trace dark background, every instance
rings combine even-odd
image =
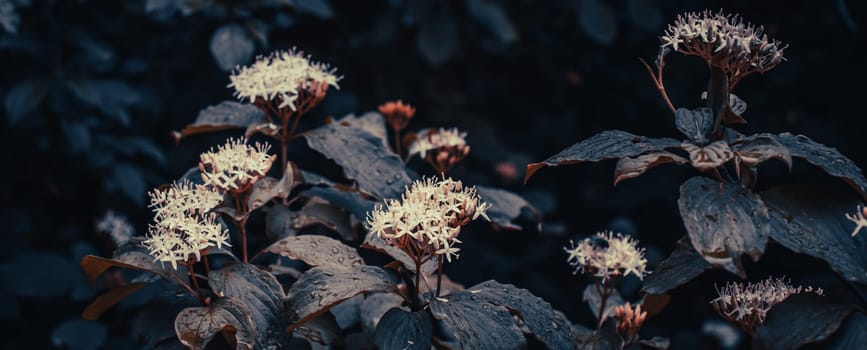
[[[336,67],[344,80],[302,124],[304,130],[322,124],[326,117],[365,112],[388,100],[401,99],[418,107],[409,130],[435,126],[456,126],[467,132],[472,155],[449,174],[470,183],[504,187],[522,194],[544,214],[543,231],[493,232],[481,225],[463,236],[462,258],[445,270],[453,279],[468,286],[490,278],[527,288],[567,314],[571,321],[591,326],[592,316],[580,297],[587,280],[572,275],[561,248],[570,240],[607,228],[638,236],[652,267],[670,253],[684,229],[677,212],[677,186],[694,173],[686,168],[662,167],[613,188],[613,161],[541,170],[525,187],[521,182],[526,163],[539,161],[578,141],[608,128],[649,136],[679,137],[669,113],[637,58],[655,59],[662,30],[680,12],[723,8],[765,27],[770,36],[788,44],[785,61],[768,74],[749,76],[734,91],[749,104],[744,131],[805,133],[819,142],[836,147],[860,165],[867,164],[867,149],[863,148],[865,81],[865,7],[860,1],[678,1],[672,0],[486,1],[299,1],[294,7],[275,1],[171,1],[5,1],[0,2],[0,21],[6,29],[0,36],[0,95],[5,96],[5,116],[0,122],[2,176],[0,225],[0,321],[6,349],[45,348],[71,343],[79,348],[120,348],[135,345],[135,302],[110,311],[100,323],[72,322],[97,293],[86,286],[76,264],[84,254],[110,255],[114,244],[93,226],[108,208],[128,216],[141,235],[150,219],[144,192],[180,176],[195,163],[198,154],[235,133],[188,137],[176,146],[169,133],[193,121],[200,109],[232,98],[227,74],[216,61],[211,45],[212,34],[227,25],[244,29],[240,45],[252,46],[256,55],[295,46]],[[718,347],[717,338],[702,331],[703,322],[720,320],[707,302],[715,296],[714,286],[737,277],[714,270],[672,292],[672,305],[646,323],[643,335],[671,337],[675,348]],[[750,280],[786,274],[795,282],[826,287],[830,296],[844,298],[846,292],[824,263],[771,246],[760,262],[746,264]],[[697,106],[708,74],[701,60],[672,54],[667,61],[666,86],[675,106]],[[794,182],[838,182],[797,161],[791,177],[776,163],[764,167],[759,188]],[[304,168],[324,162],[300,146],[289,155]],[[629,300],[637,300],[638,281],[625,281],[623,291]],[[431,171],[416,159],[409,165],[424,174]]]

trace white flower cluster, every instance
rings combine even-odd
[[[622,234],[609,231],[604,231],[583,240],[576,244],[572,243],[572,247],[563,247],[568,255],[567,262],[575,268],[575,272],[589,273],[606,281],[613,276],[624,276],[632,274],[642,279],[647,273],[646,269],[647,261],[644,257],[644,248],[637,248],[637,242],[630,237]]]
[[[257,143],[253,146],[248,145],[246,139],[242,137],[238,139],[229,139],[225,145],[219,146],[217,150],[212,149],[208,152],[201,154],[199,167],[204,181],[218,189],[225,191],[245,191],[254,183],[266,175],[276,159],[276,155],[267,155],[271,145]]]
[[[853,237],[859,233],[861,229],[867,227],[867,208],[861,207],[863,206],[857,205],[855,214],[845,214],[846,218],[856,224],[856,226],[853,231],[851,235]]]
[[[133,226],[124,215],[117,214],[112,210],[108,210],[98,222],[96,227],[98,231],[109,235],[118,247],[128,242],[134,234],[135,230]]]
[[[448,129],[440,128],[438,129],[423,129],[417,133],[418,137],[408,148],[408,154],[411,156],[419,153],[421,158],[425,158],[427,152],[444,148],[451,148],[465,146],[466,142],[465,139],[467,135],[466,132],[461,132],[456,128]]]
[[[170,263],[173,268],[177,268],[177,263],[187,261],[192,255],[199,259],[202,250],[215,246],[220,248],[224,245],[230,246],[228,233],[217,220],[217,214],[208,212],[222,202],[223,198],[222,194],[203,185],[196,185],[189,182],[180,182],[165,190],[155,190],[149,193],[151,202],[150,206],[155,213],[154,223],[149,226],[148,237],[142,244],[157,261]]]
[[[768,70],[783,60],[784,45],[778,41],[769,39],[761,26],[757,28],[748,23],[744,23],[739,16],[721,13],[712,13],[708,10],[701,13],[688,13],[680,15],[673,24],[669,25],[662,37],[663,47],[670,46],[676,51],[689,55],[696,55],[708,60],[719,54],[724,54],[727,62],[721,62],[741,71],[740,76],[745,75],[749,70],[762,71]]]
[[[716,290],[719,296],[710,302],[721,316],[734,323],[747,332],[751,333],[764,322],[767,312],[774,306],[792,295],[800,293],[815,293],[819,295],[823,295],[823,290],[800,286],[794,287],[782,278],[770,278],[757,283],[750,283],[745,286],[740,283],[729,282],[720,290]]]
[[[342,77],[337,76],[334,69],[323,63],[311,61],[309,56],[305,56],[302,51],[292,50],[275,52],[270,55],[258,57],[256,62],[249,66],[238,69],[230,77],[229,87],[235,88],[235,96],[242,100],[249,100],[251,104],[260,98],[266,101],[279,102],[278,108],[288,107],[296,111],[295,101],[303,91],[325,90],[329,85],[339,89],[338,82]]]
[[[390,244],[400,248],[419,260],[442,255],[450,262],[460,249],[453,246],[461,241],[457,238],[462,226],[480,217],[489,220],[486,213],[491,204],[482,201],[476,191],[475,187],[464,187],[461,181],[456,181],[450,178],[439,180],[431,178],[415,181],[406,191],[400,200],[387,200],[384,208],[380,207],[369,213],[366,221],[369,229]]]

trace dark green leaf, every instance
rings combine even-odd
[[[669,163],[686,164],[690,162],[687,159],[666,151],[657,151],[633,157],[624,157],[619,159],[615,168],[615,176],[614,183],[615,187],[622,180],[638,177],[651,168],[660,165]]]
[[[790,150],[791,156],[805,159],[812,164],[821,168],[830,175],[841,178],[857,189],[862,196],[867,196],[867,180],[863,175],[861,169],[852,161],[840,153],[837,149],[820,144],[803,135],[793,135],[789,133],[784,133],[776,136],[776,139]]]
[[[785,300],[771,308],[763,325],[758,328],[754,337],[755,348],[762,349],[795,349],[807,344],[816,342],[827,338],[838,329],[844,320],[851,312],[851,307],[833,302],[826,296],[820,296],[809,293],[790,296]]]
[[[240,65],[246,64],[253,55],[255,48],[255,44],[246,31],[240,24],[228,24],[220,27],[213,34],[210,44],[210,51],[218,65],[223,71],[228,71]]]
[[[400,196],[406,187],[411,181],[407,174],[402,160],[388,149],[378,137],[358,128],[346,126],[338,122],[333,122],[304,134],[308,144],[311,148],[331,159],[343,168],[343,172],[346,177],[356,181],[360,190],[380,198],[392,198]]]
[[[191,349],[202,350],[206,347],[217,333],[223,333],[232,347],[238,350],[253,350],[256,336],[256,328],[253,321],[250,310],[247,305],[236,299],[227,297],[217,299],[208,306],[202,307],[192,307],[182,310],[175,319],[175,332],[182,343]]]
[[[482,186],[476,186],[479,195],[482,200],[491,204],[491,208],[487,210],[487,214],[493,224],[501,228],[516,230],[520,230],[521,226],[514,224],[512,221],[520,216],[524,208],[528,209],[533,213],[535,221],[540,223],[540,218],[536,209],[520,196],[514,193],[501,189]]]
[[[685,236],[678,241],[678,245],[669,257],[664,260],[644,279],[642,291],[651,294],[662,294],[679,286],[687,282],[701,274],[706,269],[710,268],[710,264],[697,252],[690,242],[688,237]]]
[[[434,318],[440,320],[454,334],[463,349],[523,349],[526,345],[526,340],[508,309],[503,306],[492,304],[487,300],[476,295],[471,291],[463,291],[454,293],[442,298],[433,298],[430,303],[430,309]]]
[[[329,237],[318,235],[303,235],[299,236],[292,236],[281,239],[265,249],[264,251],[275,254],[281,255],[291,259],[303,261],[311,266],[318,266],[329,269],[344,269],[362,266],[364,263],[355,248],[350,247],[336,240]]]
[[[515,42],[518,38],[518,33],[516,28],[508,16],[502,5],[498,3],[490,1],[468,1],[466,5],[468,13],[498,39],[500,43],[507,44]]]
[[[731,150],[735,153],[736,159],[739,163],[743,163],[748,166],[753,166],[773,158],[782,161],[790,168],[792,164],[791,155],[789,149],[785,146],[779,143],[772,135],[766,134],[759,134],[739,139],[731,144]]]
[[[375,342],[378,348],[384,350],[427,350],[431,348],[431,344],[433,333],[433,328],[430,315],[427,311],[408,312],[397,308],[392,308],[381,318],[379,323],[376,328],[375,337]]]
[[[733,273],[744,276],[740,261],[741,255],[747,253],[756,261],[763,252],[770,233],[768,211],[761,199],[740,183],[721,182],[703,177],[693,177],[685,182],[680,188],[679,209],[691,242],[698,252],[710,262],[725,267]]]
[[[84,271],[88,281],[92,281],[111,267],[117,267],[131,269],[148,272],[159,275],[168,280],[173,280],[176,278],[186,279],[186,273],[183,266],[179,266],[180,272],[164,266],[154,261],[154,258],[146,253],[136,240],[117,249],[113,258],[109,259],[90,255],[86,256],[81,260],[80,265]]]
[[[593,162],[607,159],[636,156],[653,151],[659,151],[669,148],[675,148],[680,147],[681,142],[673,139],[665,138],[648,138],[617,130],[608,130],[595,135],[583,141],[577,143],[540,163],[531,163],[527,167],[525,182],[537,171],[543,167],[563,165],[589,161]]]
[[[297,211],[291,211],[281,206],[275,206],[268,214],[268,227],[267,232],[270,237],[277,239],[295,235],[299,229],[315,225],[321,225],[328,229],[337,233],[345,240],[352,240],[356,239],[356,234],[354,229],[350,220],[349,214],[341,208],[331,205],[315,196]]]
[[[707,137],[713,129],[714,125],[714,120],[712,111],[708,108],[698,108],[694,109],[678,108],[675,113],[675,123],[678,130],[693,142],[700,144],[705,144],[709,141]]]
[[[294,323],[288,327],[289,332],[305,322],[327,311],[339,303],[361,293],[380,292],[396,292],[396,286],[390,275],[383,269],[371,266],[362,266],[350,268],[332,269],[316,267],[305,272],[292,286],[288,293],[289,302],[294,313]]]
[[[218,295],[235,298],[248,306],[254,325],[256,333],[255,342],[255,348],[268,348],[281,343],[285,321],[283,317],[285,295],[281,285],[273,275],[249,264],[234,264],[218,270],[212,270],[208,276],[208,281],[213,291]]]
[[[35,80],[26,80],[16,84],[15,86],[11,88],[6,96],[5,101],[6,118],[9,124],[14,124],[30,114],[40,105],[47,95],[48,91],[48,85],[45,81]]]
[[[200,111],[194,123],[187,125],[181,132],[175,132],[175,138],[177,142],[182,138],[191,135],[237,128],[247,128],[249,125],[262,123],[267,121],[265,114],[259,109],[253,105],[240,103],[232,101],[224,101],[219,104],[208,107]]]
[[[561,312],[553,309],[549,303],[534,295],[526,289],[522,289],[509,284],[502,284],[493,280],[474,285],[466,290],[470,293],[494,305],[503,306],[519,317],[523,323],[538,340],[544,343],[551,349],[563,349],[573,347],[575,335],[572,331],[572,325]],[[613,304],[614,300],[608,299]]]
[[[410,271],[415,271],[415,264],[412,258],[407,253],[400,249],[387,244],[383,239],[373,232],[369,232],[362,244],[362,248],[364,248],[381,252],[390,256],[404,265],[404,267]],[[432,274],[436,268],[436,259],[432,259],[423,264],[421,269],[423,274],[428,275]]]
[[[670,346],[671,341],[667,338],[659,337],[653,337],[652,339],[646,340],[640,340],[639,343],[644,346],[660,350],[667,350]]]
[[[299,335],[312,344],[328,345],[332,346],[341,345],[342,341],[342,333],[333,313],[326,312],[306,322],[294,330],[295,334]]]
[[[838,350],[856,349],[867,344],[867,315],[860,312],[855,312],[848,318],[840,330],[833,338],[833,340],[827,345],[827,349]]]
[[[251,212],[256,209],[275,198],[285,199],[295,187],[303,182],[300,171],[294,163],[288,162],[283,176],[280,180],[270,177],[264,177],[255,183],[248,199],[248,207]]]
[[[791,185],[773,188],[761,194],[768,208],[770,218],[771,238],[792,251],[812,256],[826,261],[832,269],[849,281],[867,284],[867,257],[850,236],[853,224],[845,218],[844,213],[854,210],[859,203],[856,196],[832,188],[819,186],[815,187]]]

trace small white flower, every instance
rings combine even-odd
[[[276,155],[267,155],[271,145],[257,143],[253,146],[248,145],[245,137],[235,139],[229,139],[226,144],[219,146],[217,150],[212,149],[208,152],[201,154],[199,166],[203,180],[214,187],[224,191],[245,191],[254,183],[266,175],[276,159]]]
[[[278,108],[288,107],[296,111],[295,101],[302,92],[323,92],[329,85],[339,89],[338,83],[341,77],[335,75],[335,71],[326,64],[312,61],[300,51],[292,50],[275,52],[270,55],[258,57],[256,62],[249,66],[238,69],[230,76],[231,82],[229,86],[235,88],[235,95],[242,100],[248,100],[251,104],[260,98],[266,101],[278,102]]]
[[[491,205],[481,201],[474,187],[464,187],[461,181],[455,181],[450,178],[439,180],[432,178],[426,178],[414,182],[405,192],[399,200],[389,200],[382,206],[368,213],[366,221],[368,229],[392,245],[402,249],[421,260],[427,257],[442,256],[450,262],[453,256],[457,257],[460,249],[453,245],[462,242],[457,238],[463,226],[479,217],[489,220],[486,214]]]
[[[845,214],[846,218],[856,224],[856,226],[850,236],[854,237],[862,230],[860,229],[867,227],[867,210],[860,205],[857,205],[855,214]]]
[[[815,293],[819,295],[824,294],[820,288],[815,290],[811,287],[793,286],[781,278],[769,278],[757,283],[750,283],[745,286],[740,283],[729,282],[720,290],[716,290],[719,296],[710,302],[719,314],[745,331],[751,334],[760,325],[764,322],[767,312],[774,306],[792,295],[800,293]]]
[[[440,128],[438,129],[426,129],[420,130],[417,134],[418,138],[409,146],[408,151],[409,157],[419,153],[420,158],[425,158],[427,152],[444,148],[452,148],[466,145],[465,139],[467,135],[466,132],[461,132],[456,128],[448,129]]]
[[[572,247],[563,247],[568,256],[567,260],[575,269],[575,273],[581,272],[588,273],[601,278],[605,281],[614,276],[625,276],[631,274],[643,279],[648,273],[646,269],[647,261],[644,257],[644,248],[637,248],[637,242],[630,237],[622,234],[609,231],[604,231],[583,240],[576,244],[572,242]]]
[[[189,182],[180,182],[165,190],[156,190],[149,193],[151,200],[151,207],[155,213],[153,224],[149,225],[147,237],[141,244],[148,249],[150,255],[154,257],[155,261],[170,263],[176,269],[178,262],[183,263],[192,257],[200,259],[201,252],[211,247],[230,246],[228,233],[217,220],[217,214],[208,212],[222,202],[223,195],[203,185],[195,185]]]

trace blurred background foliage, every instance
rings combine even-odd
[[[571,274],[561,247],[571,239],[609,228],[638,237],[652,266],[669,254],[685,231],[676,210],[677,187],[693,170],[664,168],[612,187],[613,162],[545,170],[525,186],[521,184],[526,163],[541,160],[575,142],[606,129],[619,129],[649,136],[676,136],[672,118],[637,58],[655,59],[662,30],[679,12],[723,8],[765,28],[769,35],[788,44],[787,61],[768,74],[747,78],[735,92],[749,104],[746,130],[805,133],[819,142],[836,147],[862,167],[867,163],[862,110],[856,106],[864,97],[867,71],[864,60],[867,5],[857,1],[521,0],[517,1],[155,0],[0,0],[0,57],[4,72],[0,80],[4,116],[0,122],[4,184],[0,189],[3,242],[0,246],[0,316],[6,348],[114,349],[141,346],[146,319],[128,311],[142,302],[130,299],[98,321],[79,321],[79,312],[97,293],[85,283],[77,263],[84,254],[108,255],[115,246],[109,236],[96,232],[95,223],[109,208],[126,215],[142,235],[150,218],[145,191],[176,179],[197,162],[197,155],[234,133],[189,137],[176,146],[169,134],[193,120],[201,108],[232,98],[226,72],[272,50],[296,47],[338,68],[342,85],[303,121],[305,129],[324,123],[325,117],[367,112],[387,100],[402,99],[419,109],[410,131],[432,126],[457,127],[469,132],[470,157],[449,174],[468,183],[506,187],[523,195],[544,214],[543,229],[465,236],[462,258],[445,269],[451,278],[468,286],[491,278],[528,289],[563,311],[574,322],[588,324],[593,317],[579,296],[587,282]],[[645,325],[646,336],[671,336],[673,348],[734,348],[748,345],[717,317],[708,303],[715,295],[714,286],[737,277],[712,271],[673,292],[673,304]],[[746,265],[750,278],[784,274],[799,282],[823,287],[836,282],[824,263],[771,246],[760,262]],[[674,104],[686,107],[696,106],[706,83],[706,69],[697,61],[671,55],[665,81]],[[795,164],[794,177],[784,177],[785,168],[771,163],[758,184],[765,187],[789,182],[832,181],[804,164]],[[289,158],[302,165],[325,161],[298,149]],[[624,283],[623,292],[634,300],[639,280]],[[410,164],[427,173],[420,160]]]

